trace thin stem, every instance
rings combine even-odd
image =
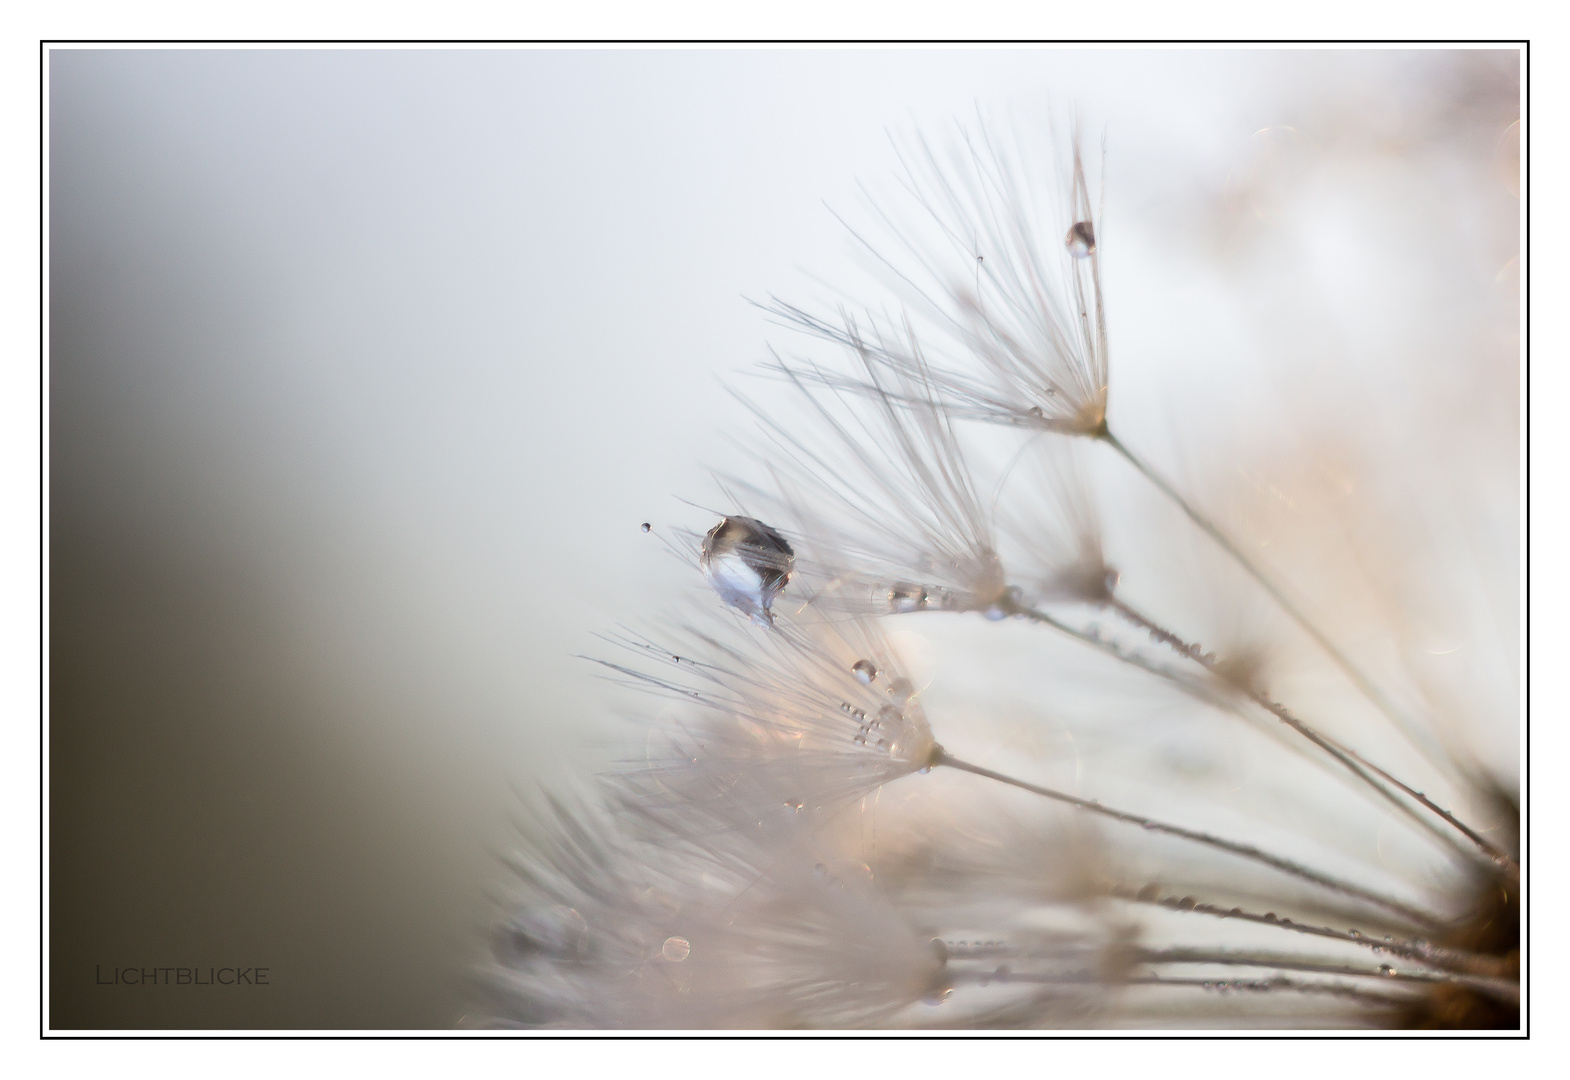
[[[1323,750],[1409,816],[1417,817],[1415,812],[1368,773],[1374,773],[1418,802],[1473,842],[1495,864],[1506,869],[1516,868],[1516,863],[1509,855],[1488,841],[1450,812],[1349,748],[1314,729],[1259,689],[1234,684],[1251,700],[1271,713],[1290,728]],[[1110,602],[1114,610],[1161,642],[1202,666],[1218,678],[1226,680],[1216,656],[1160,626],[1115,596]]]
[[[1085,799],[1052,789],[1032,784],[953,757],[938,746],[929,760],[930,765],[942,765],[997,781],[1114,820],[1138,826],[1146,830],[1185,839],[1256,862],[1331,891],[1354,897],[1396,914],[1413,923],[1435,929],[1443,925],[1438,918],[1401,902],[1269,853],[1252,845],[1230,840],[1102,805],[1099,801]]]
[[[1292,932],[1355,944],[1379,953],[1386,953],[1433,967],[1462,974],[1508,977],[1510,973],[1507,963],[1498,958],[1477,953],[1440,947],[1422,940],[1375,938],[1356,930],[1338,931],[1328,927],[1309,925],[1267,912],[1262,914],[1235,907],[1229,909],[1197,901],[1191,896],[1176,897],[1155,895],[1153,891],[1113,888],[1111,894],[1127,901],[1153,905],[1179,912],[1254,923]]]
[[[1114,643],[1094,634],[1071,626],[1046,613],[1011,600],[1005,600],[1004,611],[1044,624],[1086,643],[1124,662],[1174,683],[1185,692],[1217,706],[1236,708],[1220,700],[1209,687],[1196,685],[1181,674],[1137,654],[1124,651]],[[1284,722],[1320,745],[1361,780],[1435,837],[1456,850],[1469,854],[1471,849],[1461,847],[1450,834],[1444,833],[1359,768],[1347,750],[1338,754],[1325,738],[1288,714],[1282,717],[1283,708],[1262,695],[1258,701]],[[1199,649],[1139,617],[1139,623],[1190,659],[1198,659]],[[1228,680],[1228,687],[1236,686]]]
[[[1223,992],[1234,991],[1260,993],[1279,990],[1301,993],[1318,993],[1395,1007],[1409,1004],[1413,998],[1402,995],[1383,994],[1344,984],[1298,980],[1280,976],[1263,979],[1211,979],[1152,975],[1124,977],[1113,979],[1087,972],[1064,974],[1016,973],[1004,967],[991,972],[975,971],[951,971],[950,978],[953,983],[1051,985],[1150,986],[1183,987]]]
[[[1165,495],[1203,532],[1219,546],[1271,596],[1286,614],[1308,634],[1371,702],[1414,743],[1423,747],[1425,740],[1412,722],[1390,699],[1265,573],[1258,565],[1213,522],[1199,511],[1161,475],[1124,445],[1110,430],[1104,426],[1096,435],[1113,448]]]
[[[1519,1004],[1519,985],[1507,980],[1446,972],[1397,970],[1387,965],[1374,969],[1292,955],[1183,948],[1141,949],[1136,954],[1137,962],[1147,964],[1205,964],[1258,967],[1314,973],[1387,979],[1399,982],[1458,985],[1490,995],[1509,1004]]]

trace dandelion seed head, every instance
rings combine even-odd
[[[852,322],[847,324],[852,352],[874,390],[849,396],[835,394],[794,365],[781,360],[775,370],[796,386],[805,416],[804,422],[791,424],[753,406],[767,443],[754,455],[772,481],[767,487],[734,477],[728,482],[790,525],[800,548],[799,564],[808,594],[861,616],[920,610],[983,611],[1002,600],[1007,586],[989,509],[974,479],[952,417],[929,385],[910,374],[878,368]]]
[[[973,131],[960,127],[945,150],[921,138],[899,147],[902,162],[900,206],[875,204],[871,216],[886,235],[879,240],[852,229],[877,263],[890,269],[896,304],[920,325],[910,328],[928,343],[925,352],[908,344],[911,336],[867,313],[870,358],[887,370],[919,375],[940,393],[958,418],[1072,434],[1097,435],[1104,431],[1108,388],[1108,345],[1100,275],[1100,209],[1092,201],[1077,130],[1069,140],[1056,209],[1042,210],[1019,138],[1000,127],[983,124]],[[849,341],[836,322],[778,303],[770,309],[784,323],[828,340]],[[868,388],[870,384],[853,378],[836,380],[836,386]]]
[[[1515,579],[1455,572],[1474,553],[1515,533],[1468,525],[1479,507],[1513,523],[1516,504],[1492,496],[1486,469],[1445,471],[1465,498],[1420,483],[1449,449],[1400,450],[1410,433],[1384,416],[1345,419],[1369,443],[1337,457],[1303,427],[1297,476],[1250,448],[1232,448],[1207,471],[1244,479],[1230,495],[1163,463],[1153,471],[1106,430],[1107,343],[1099,264],[1112,247],[1079,150],[1046,214],[1010,140],[983,130],[943,150],[922,142],[905,152],[907,188],[927,229],[907,231],[886,204],[889,244],[867,243],[888,269],[895,301],[825,318],[779,303],[773,314],[844,352],[776,359],[773,371],[797,392],[800,410],[751,406],[764,431],[753,474],[729,485],[765,519],[726,517],[696,555],[714,591],[761,630],[715,608],[682,630],[614,638],[635,656],[606,667],[670,701],[639,759],[618,764],[584,812],[565,815],[518,859],[523,895],[494,939],[498,1023],[589,1027],[862,1026],[1508,1026],[1518,1021],[1519,881],[1414,806],[1426,790],[1512,851],[1518,806],[1479,775],[1454,733],[1486,725],[1519,695],[1510,643],[1488,645],[1515,610],[1489,598]],[[920,696],[878,620],[941,610],[1018,621],[943,620],[944,682]],[[1360,691],[1246,563],[1255,558],[1414,714],[1417,739]],[[1136,472],[1159,512],[1087,468],[1074,444]],[[1390,801],[1346,763],[1377,761],[1414,783]],[[1320,470],[1332,499],[1304,480]]]

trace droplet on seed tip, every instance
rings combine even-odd
[[[891,613],[907,613],[922,609],[927,606],[929,599],[926,589],[921,586],[902,582],[894,585],[889,591],[888,598]]]
[[[731,516],[725,518],[705,535],[700,556],[700,566],[710,584],[725,603],[748,615],[760,625],[772,625],[771,604],[788,582],[794,567],[794,551],[783,536],[765,523],[747,517]]]
[[[669,962],[681,962],[689,956],[691,949],[690,943],[687,939],[676,936],[666,938],[661,948],[661,955]]]
[[[1084,259],[1096,251],[1096,241],[1093,227],[1090,221],[1078,221],[1072,225],[1065,237],[1065,246],[1072,257],[1079,259]]]
[[[854,676],[862,685],[871,685],[876,679],[879,673],[877,668],[868,660],[862,659],[856,662],[851,669]]]
[[[652,527],[649,522],[643,522],[640,527],[642,532],[646,533],[650,532]]]

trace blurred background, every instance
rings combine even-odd
[[[980,109],[1028,133],[1074,113],[1106,148],[1104,271],[1112,330],[1114,419],[1120,430],[1216,416],[1239,441],[1272,428],[1270,412],[1233,410],[1262,380],[1352,417],[1418,392],[1424,416],[1462,410],[1492,434],[1452,448],[1499,450],[1458,479],[1486,497],[1486,596],[1516,596],[1514,455],[1517,408],[1518,65],[1515,52],[840,51],[114,51],[49,52],[49,1005],[53,1028],[445,1028],[461,1020],[521,797],[589,773],[639,736],[616,716],[625,703],[573,654],[598,651],[593,633],[661,610],[693,580],[658,541],[674,525],[706,529],[718,497],[706,469],[728,463],[728,438],[746,425],[720,381],[763,360],[777,332],[746,299],[810,296],[859,272],[847,231],[824,206],[854,217],[897,167],[887,131],[941,133]],[[268,967],[268,987],[101,986],[101,971],[154,967]],[[1509,713],[1472,746],[1489,770],[1514,778],[1519,731]],[[1496,605],[1499,685],[1515,686],[1517,609]]]

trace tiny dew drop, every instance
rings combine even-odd
[[[877,667],[867,660],[861,659],[856,662],[851,669],[854,676],[862,685],[871,685],[876,679],[879,673]]]
[[[1384,976],[1389,977],[1394,975],[1394,971],[1391,965],[1385,964],[1381,964],[1379,967],[1380,974]]]
[[[1070,255],[1077,259],[1084,259],[1096,251],[1096,241],[1093,227],[1091,221],[1076,221],[1065,235],[1065,245]]]
[[[800,813],[804,806],[802,802],[798,800],[788,800],[784,803],[784,807],[793,814]]]
[[[687,939],[677,936],[671,936],[664,940],[661,949],[661,954],[665,960],[672,962],[681,962],[689,956],[691,949],[690,943]]]
[[[649,522],[643,522],[640,527],[642,532],[647,533],[651,531],[652,527]]]

